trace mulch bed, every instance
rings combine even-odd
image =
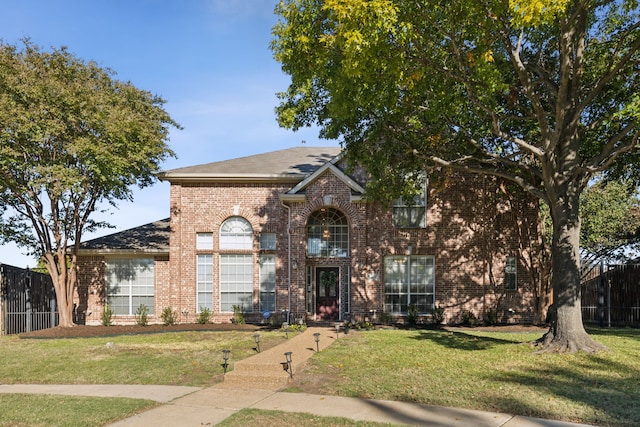
[[[224,323],[219,324],[207,323],[209,324],[186,323],[173,325],[151,324],[146,326],[132,325],[95,326],[79,325],[71,327],[57,327],[24,333],[17,335],[21,338],[74,338],[125,335],[185,331],[229,331],[233,330],[250,331],[258,330],[265,327],[260,325]]]

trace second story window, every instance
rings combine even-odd
[[[311,257],[347,257],[349,253],[349,226],[346,217],[338,210],[331,208],[323,208],[310,215],[307,226],[307,254]]]
[[[219,244],[221,250],[230,249],[253,249],[253,232],[250,223],[245,219],[241,217],[231,217],[223,223],[220,229],[220,240]]]
[[[393,225],[397,228],[426,228],[426,209],[427,205],[426,200],[426,177],[421,183],[421,192],[411,199],[400,198],[395,200],[393,204]]]

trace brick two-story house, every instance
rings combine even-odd
[[[160,321],[161,310],[170,306],[181,315],[180,321],[191,321],[203,306],[212,310],[216,322],[230,322],[234,306],[241,306],[248,320],[260,321],[266,313],[288,320],[373,320],[403,319],[413,307],[424,320],[430,320],[434,306],[443,307],[446,322],[459,322],[466,311],[482,320],[491,311],[501,322],[532,322],[535,310],[538,255],[537,203],[519,191],[512,192],[495,178],[456,174],[439,186],[425,184],[424,194],[407,206],[399,202],[388,208],[364,199],[364,174],[347,174],[338,147],[301,147],[167,171],[160,178],[170,182],[170,218],[82,243],[79,265],[78,286],[78,313],[89,324],[98,324],[105,302],[114,310],[116,323],[132,322],[140,303],[149,307],[151,321]]]

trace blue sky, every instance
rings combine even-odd
[[[74,55],[115,71],[117,79],[132,82],[136,87],[156,93],[166,99],[165,108],[185,129],[172,132],[170,145],[179,157],[165,162],[163,169],[195,165],[297,146],[305,141],[307,145],[339,145],[336,141],[319,140],[315,128],[294,132],[279,128],[275,120],[274,108],[277,104],[275,93],[286,89],[289,79],[282,71],[270,52],[271,29],[277,19],[273,12],[276,0],[0,0],[0,38],[4,43],[19,44],[21,38],[27,37],[42,48],[67,46]],[[110,208],[110,214],[103,217],[117,227],[86,236],[85,240],[168,217],[169,187],[168,183],[157,183],[152,187],[136,191],[134,203],[121,203],[118,209]],[[34,260],[20,254],[21,250],[8,245],[0,248],[0,262],[21,267],[36,265]]]

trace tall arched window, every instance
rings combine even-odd
[[[307,224],[307,254],[311,257],[329,256],[336,257],[347,257],[349,253],[349,227],[347,219],[344,214],[337,210],[332,208],[323,208],[311,214]]]
[[[249,222],[241,217],[231,217],[222,224],[220,230],[220,250],[225,252],[220,254],[220,312],[234,312],[233,307],[238,306],[243,311],[252,311],[253,289],[253,255],[245,251],[253,248],[253,231]]]

